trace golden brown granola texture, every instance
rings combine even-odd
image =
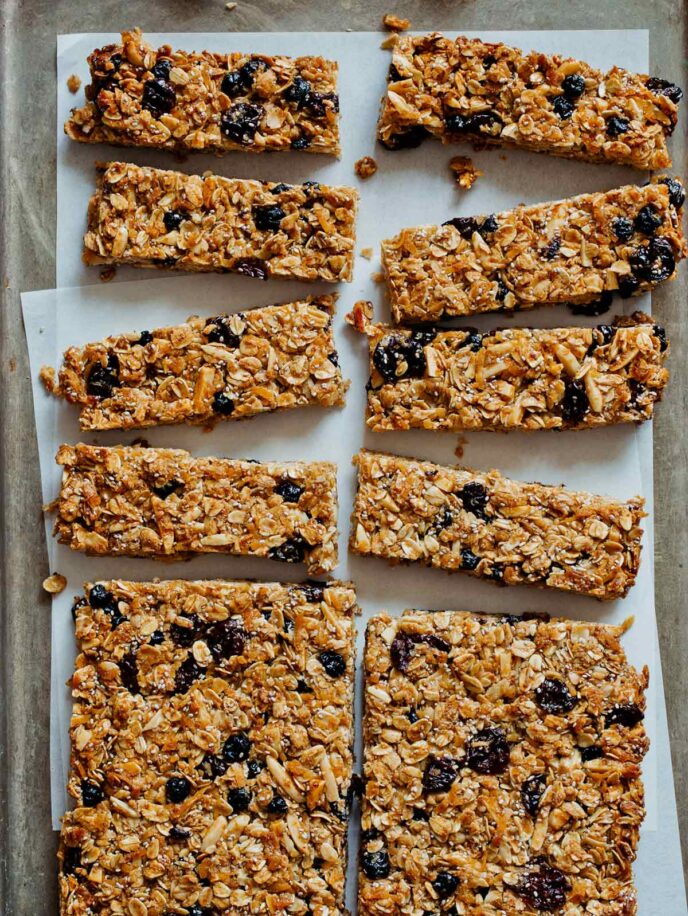
[[[60,446],[56,460],[64,468],[59,496],[53,507],[58,512],[53,532],[60,542],[91,555],[128,556],[181,559],[197,553],[224,553],[234,555],[264,557],[290,563],[305,563],[310,573],[330,572],[337,564],[337,506],[336,465],[326,462],[259,462],[211,457],[194,457],[184,450],[140,447],[103,447],[80,444]]]
[[[605,73],[577,60],[533,52],[524,55],[519,49],[460,36],[455,41],[436,33],[421,37],[401,35],[394,46],[387,90],[383,98],[377,137],[389,150],[416,146],[432,135],[446,142],[468,140],[480,145],[509,146],[595,162],[615,162],[650,170],[671,166],[667,142],[677,123],[681,89],[670,82],[614,67]]]
[[[632,316],[615,318],[613,324],[594,328],[572,327],[548,329],[512,328],[483,333],[473,330],[413,330],[368,323],[365,316],[350,315],[348,320],[367,334],[370,356],[366,425],[376,431],[418,428],[447,430],[578,429],[650,419],[670,376],[664,364],[669,349],[664,330],[649,316],[636,311]]]
[[[43,382],[52,393],[80,406],[80,425],[83,430],[142,428],[162,424],[186,423],[210,426],[220,420],[238,420],[268,411],[310,406],[343,406],[347,383],[343,379],[332,333],[335,296],[324,296],[210,318],[191,317],[186,324],[130,334],[122,334],[80,347],[70,347],[65,353],[56,385],[53,370],[42,371]]]
[[[201,176],[119,162],[98,165],[96,194],[90,200],[83,258],[88,265],[109,264],[164,268],[191,271],[231,271],[257,279],[279,278],[336,282],[351,279],[354,252],[357,191],[344,187],[330,187],[313,182],[296,185],[227,178],[207,173]]]
[[[348,583],[294,585],[223,581],[142,582],[110,581],[86,585],[86,595],[74,607],[79,653],[71,683],[73,699],[69,791],[77,806],[63,818],[59,855],[61,916],[139,916],[280,913],[344,916],[347,823],[352,772],[355,591]]]
[[[415,561],[447,571],[460,571],[504,585],[528,584],[574,592],[602,599],[623,598],[635,582],[640,560],[644,500],[638,497],[622,502],[588,493],[535,483],[525,483],[504,478],[497,470],[484,472],[362,450],[353,458],[358,470],[358,487],[353,511],[350,549],[357,554],[384,558],[394,563]]]
[[[339,105],[336,63],[318,56],[294,58],[240,53],[186,52],[165,45],[155,50],[136,29],[122,33],[121,42],[95,50],[88,58],[91,82],[86,89],[87,104],[73,111],[65,125],[67,135],[77,141],[133,147],[151,147],[183,152],[196,150],[222,153],[232,149],[252,152],[296,150],[339,156]]]
[[[360,916],[422,916],[447,911],[473,916],[536,916],[547,911],[567,916],[632,916],[638,911],[632,872],[644,810],[641,764],[649,743],[642,723],[649,669],[638,671],[628,664],[619,637],[625,628],[566,620],[487,616],[465,613],[408,611],[398,619],[380,615],[368,624],[365,660],[365,791],[362,816],[363,837],[359,895]]]
[[[382,255],[393,318],[396,323],[411,323],[499,310],[510,311],[560,303],[586,305],[617,293],[624,298],[647,291],[675,275],[676,265],[688,252],[681,225],[684,190],[676,179],[664,178],[643,187],[631,185],[609,191],[580,195],[574,198],[528,206],[480,217],[455,217],[442,225],[404,229],[397,237],[382,242]]]

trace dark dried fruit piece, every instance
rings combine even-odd
[[[659,339],[660,343],[660,352],[665,352],[668,347],[668,343],[665,330],[662,326],[658,325],[654,325],[652,329],[653,334]]]
[[[241,731],[230,736],[224,743],[222,753],[223,759],[229,763],[234,763],[243,761],[248,758],[251,748],[251,742],[249,737],[245,732]]]
[[[288,810],[288,804],[284,798],[277,794],[274,794],[267,806],[268,813],[275,814],[286,814]]]
[[[416,126],[404,131],[392,135],[386,140],[380,142],[387,150],[394,151],[416,148],[430,135],[429,131],[425,128],[421,126]]]
[[[606,727],[617,724],[629,728],[633,727],[644,719],[644,713],[635,703],[629,703],[625,704],[615,704],[608,713],[605,714],[605,723]]]
[[[464,134],[476,134],[494,137],[501,135],[503,123],[499,115],[493,112],[486,111],[476,113],[471,115],[451,114],[445,118],[445,127],[448,133],[459,135]]]
[[[229,71],[223,78],[220,88],[221,91],[230,98],[234,98],[244,93],[245,87],[239,71]]]
[[[385,849],[373,852],[363,852],[361,856],[361,866],[364,873],[369,880],[376,880],[388,877],[391,869],[389,855]]]
[[[671,205],[678,209],[682,206],[685,200],[685,189],[678,179],[671,177],[664,177],[659,179],[659,183],[666,185],[669,192],[669,197]]]
[[[182,619],[189,620],[189,626],[184,625],[174,622],[170,625],[170,636],[175,645],[186,648],[190,647],[196,640],[199,635],[201,627],[200,620],[196,614],[192,614]]]
[[[140,686],[138,680],[138,669],[135,651],[128,651],[119,663],[121,681],[123,686],[133,694],[140,694]]]
[[[414,822],[429,822],[430,815],[425,809],[418,807],[414,807],[412,810],[412,818]]]
[[[590,355],[595,352],[598,347],[603,346],[607,346],[614,338],[616,330],[613,326],[607,325],[598,325],[592,332],[592,340],[585,355]]]
[[[466,744],[466,751],[465,764],[476,772],[485,775],[502,774],[508,765],[510,757],[510,749],[503,729],[496,727],[489,727],[481,730],[469,738]]]
[[[635,229],[639,232],[647,236],[652,236],[662,223],[662,219],[657,212],[653,205],[649,204],[640,209],[634,223]]]
[[[309,694],[313,693],[313,690],[302,677],[297,680],[296,690],[300,694]]]
[[[152,492],[162,500],[177,492],[185,486],[182,481],[171,480],[163,484],[151,487]]]
[[[165,637],[165,633],[161,630],[155,630],[151,635],[148,641],[150,645],[160,645],[164,643]]]
[[[579,98],[585,90],[585,80],[583,76],[577,73],[567,75],[562,81],[561,86],[562,90],[567,97],[574,99]]]
[[[395,668],[403,673],[407,671],[414,652],[414,641],[407,633],[399,632],[395,636],[390,647],[390,656],[392,664]]]
[[[290,480],[282,480],[277,485],[274,492],[283,499],[284,502],[289,503],[297,503],[304,492],[304,488]]]
[[[233,788],[228,791],[227,798],[228,803],[230,804],[235,814],[243,812],[247,810],[252,799],[252,793],[247,788]]]
[[[613,292],[609,290],[603,290],[598,299],[588,303],[580,304],[575,304],[570,306],[571,312],[575,315],[597,316],[606,313],[610,309],[613,302]]]
[[[310,138],[303,132],[301,134],[293,139],[290,144],[290,147],[295,150],[303,150],[309,148],[311,144]]]
[[[619,295],[623,299],[630,298],[639,289],[640,283],[638,279],[630,273],[626,275],[619,275],[617,278]]]
[[[157,79],[165,81],[168,80],[170,72],[173,63],[168,59],[161,59],[156,62],[152,69],[152,73]]]
[[[457,776],[459,765],[455,759],[447,757],[430,757],[426,766],[423,776],[422,782],[424,791],[429,792],[447,792],[451,787]]]
[[[548,260],[552,260],[558,253],[561,246],[561,242],[559,238],[553,238],[546,247],[543,252],[544,257]]]
[[[453,521],[453,514],[448,506],[443,506],[441,510],[437,512],[432,521],[429,531],[436,534],[452,525]]]
[[[265,764],[261,761],[256,759],[248,760],[247,767],[247,777],[251,779],[255,779],[265,768]]]
[[[546,787],[547,782],[545,774],[536,774],[527,778],[521,786],[520,795],[522,803],[525,809],[531,817],[535,818],[540,804],[541,799]]]
[[[236,349],[241,344],[241,335],[235,333],[231,328],[230,324],[231,320],[231,316],[220,316],[210,320],[204,331],[209,342],[217,343],[221,343],[232,349]],[[237,317],[242,318],[242,313],[239,313]]]
[[[675,270],[675,259],[671,243],[668,238],[654,236],[650,239],[649,244],[636,249],[629,259],[634,274],[641,279],[653,283],[659,283],[669,278]]]
[[[223,392],[216,392],[213,398],[212,406],[214,412],[223,416],[228,416],[232,414],[235,408],[235,403],[233,399]]]
[[[165,791],[167,800],[171,803],[175,804],[179,804],[185,800],[189,795],[191,791],[191,782],[185,777],[172,777],[166,781]]]
[[[474,232],[478,230],[478,225],[474,217],[457,217],[444,222],[443,225],[450,225],[457,229],[462,237],[467,240],[471,239]]]
[[[139,339],[136,342],[138,345],[145,346],[153,341],[153,336],[150,331],[146,330],[141,332]]]
[[[654,77],[650,77],[645,84],[648,89],[655,94],[664,95],[677,105],[682,99],[683,95],[683,91],[679,86],[661,78]]]
[[[581,759],[584,763],[585,762],[600,758],[604,756],[604,752],[602,748],[593,744],[592,746],[585,747],[580,749]]]
[[[258,206],[253,208],[253,217],[257,229],[261,231],[269,231],[276,232],[280,230],[281,221],[285,218],[286,214],[282,208],[276,205],[269,205],[265,206]]]
[[[628,241],[632,236],[634,232],[633,222],[625,217],[617,217],[612,222],[612,228],[617,238],[621,241]]]
[[[465,510],[473,514],[478,518],[484,520],[488,520],[488,516],[485,511],[489,497],[486,488],[481,484],[477,482],[469,482],[455,494],[462,503]]]
[[[469,548],[463,548],[461,551],[461,569],[469,571],[472,571],[476,569],[480,562],[480,557],[476,556]]]
[[[86,390],[88,395],[101,399],[111,397],[114,389],[120,387],[119,375],[120,365],[118,357],[113,352],[107,355],[107,361],[104,367],[101,362],[94,363],[88,372],[86,380]]]
[[[176,103],[176,94],[172,86],[164,80],[154,79],[145,82],[142,97],[142,107],[146,110],[150,111],[155,118],[159,118],[164,114],[169,113],[174,107]]]
[[[243,654],[248,636],[247,632],[241,624],[232,618],[213,623],[207,630],[205,634],[205,640],[215,661],[219,661]]]
[[[186,212],[179,210],[167,210],[163,216],[163,222],[166,229],[169,232],[179,229],[182,223],[187,217]]]
[[[297,75],[288,87],[284,91],[283,96],[286,101],[294,103],[300,108],[304,105],[311,91],[311,85],[309,81]]]
[[[546,912],[553,912],[565,905],[567,893],[570,889],[570,884],[563,872],[547,863],[544,859],[536,859],[533,864],[538,866],[538,871],[531,871],[521,876],[517,884],[513,887],[514,893],[534,909]]]
[[[423,347],[432,340],[436,334],[434,330],[426,332],[415,332],[409,337],[403,337],[395,335],[387,335],[377,345],[373,354],[373,364],[384,380],[389,383],[408,377],[423,377],[426,367],[426,360]],[[429,334],[433,335],[428,339]]]
[[[480,226],[480,230],[481,234],[489,234],[493,233],[498,230],[499,225],[495,214],[491,214],[484,219]]]
[[[323,583],[309,579],[304,583],[295,587],[303,594],[306,601],[312,603],[317,603],[323,600],[327,583]]]
[[[564,394],[560,403],[562,417],[566,424],[573,426],[581,422],[589,409],[589,400],[586,392],[584,382],[576,380],[566,380]]]
[[[89,604],[94,608],[108,608],[114,604],[114,595],[101,584],[96,584],[90,589],[89,596]]]
[[[459,881],[458,877],[448,872],[439,872],[432,882],[432,886],[440,900],[445,900],[453,895],[459,886]]]
[[[339,112],[339,97],[334,93],[329,93],[325,94],[312,90],[306,98],[304,107],[313,118],[318,119],[326,116],[328,107],[326,103],[330,101],[333,112]]]
[[[104,796],[101,786],[91,781],[84,779],[81,783],[82,804],[87,807],[95,807],[103,800]]]
[[[199,666],[190,653],[178,668],[175,675],[175,693],[182,693],[188,691],[192,684],[204,675],[206,669]]]
[[[268,280],[269,272],[266,262],[257,258],[245,258],[236,260],[233,265],[236,272],[242,275],[253,279]]]
[[[251,145],[265,111],[261,106],[248,102],[241,102],[234,105],[222,115],[220,127],[223,134],[236,143],[243,145]]]
[[[81,867],[81,851],[80,847],[74,846],[65,846],[63,851],[62,872],[66,875],[71,875],[75,874],[76,870]]]
[[[188,828],[179,827],[178,825],[174,825],[170,828],[169,835],[170,839],[179,841],[187,839],[191,836],[191,832]]]
[[[610,137],[615,138],[625,133],[629,130],[630,123],[628,119],[622,117],[612,116],[606,123],[606,132]]]
[[[538,705],[547,713],[558,714],[570,712],[578,703],[578,698],[572,695],[564,682],[555,678],[545,678],[539,686],[534,691],[535,699]]]
[[[268,558],[282,562],[293,563],[303,562],[307,551],[311,545],[300,535],[298,534],[293,537],[288,539],[281,544],[271,548],[268,552]]]
[[[340,678],[346,671],[346,662],[339,652],[332,650],[327,650],[319,654],[318,658],[329,677],[334,678]]]
[[[565,120],[570,119],[575,109],[575,104],[571,99],[564,95],[562,95],[555,98],[553,102],[553,109],[560,119]]]

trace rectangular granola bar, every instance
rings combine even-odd
[[[355,592],[348,583],[290,585],[239,581],[90,582],[74,609],[79,653],[71,683],[73,699],[69,791],[77,806],[63,817],[59,858],[60,913],[64,916],[182,914],[326,913],[343,916],[347,849],[346,842],[352,773]]]
[[[641,187],[631,185],[607,191],[580,195],[574,198],[528,206],[483,217],[456,217],[441,225],[405,229],[396,237],[382,242],[382,257],[394,322],[409,323],[502,310],[526,309],[542,305],[564,303],[584,305],[610,299],[616,291],[623,299],[641,293],[674,276],[677,264],[688,252],[681,225],[684,188],[676,179],[666,178]]]
[[[638,911],[632,870],[645,808],[640,766],[649,744],[643,722],[649,672],[630,667],[619,639],[625,627],[571,621],[409,610],[397,620],[383,614],[368,623],[365,659],[365,785],[359,901],[360,916],[454,912],[472,916],[535,916],[544,912],[630,916]]]
[[[367,335],[370,355],[366,425],[376,431],[418,428],[443,430],[576,429],[651,419],[655,403],[660,400],[669,375],[664,365],[668,343],[663,328],[641,312],[615,319],[613,325],[600,325],[595,328],[571,327],[548,329],[511,328],[482,333],[475,330],[401,329],[369,322],[366,312],[369,303],[357,303],[350,321]]]
[[[401,35],[395,45],[378,127],[378,138],[389,150],[418,146],[426,137],[435,136],[445,142],[470,141],[482,145],[515,147],[593,162],[613,162],[650,170],[672,165],[666,144],[676,125],[682,89],[666,80],[613,67],[605,73],[574,59],[534,52],[523,54],[519,49],[460,36],[455,41],[436,33],[420,37]]]
[[[353,553],[384,558],[392,562],[415,561],[448,571],[461,571],[506,585],[528,584],[564,590],[607,600],[624,597],[635,581],[640,559],[644,499],[637,497],[625,502],[560,487],[509,480],[494,470],[483,472],[363,450],[353,458],[358,470],[358,487],[353,511],[350,544]]]
[[[310,406],[343,406],[347,384],[342,377],[332,330],[335,296],[324,296],[205,319],[192,317],[183,325],[113,336],[103,341],[67,349],[56,383],[54,369],[41,370],[44,383],[50,392],[80,406],[80,425],[83,430],[129,429],[184,422],[209,426],[222,419],[235,420],[274,410]]]
[[[217,553],[263,557],[290,563],[303,562],[311,573],[331,571],[337,564],[337,504],[336,465],[326,462],[268,462],[192,456],[184,450],[140,447],[103,447],[80,444],[60,446],[56,460],[64,469],[59,497],[52,506],[58,511],[54,532],[60,543],[92,555],[129,556],[180,559],[195,553]]]
[[[298,185],[221,177],[213,174],[194,175],[119,162],[98,165],[96,192],[89,202],[87,231],[84,237],[83,261],[90,265],[108,264],[196,271],[236,272],[257,279],[279,278],[288,279],[338,281],[351,279],[354,251],[357,192],[352,188],[327,186],[311,181]]]
[[[73,110],[64,130],[75,141],[172,150],[176,152],[241,150],[253,152],[298,150],[339,156],[339,98],[337,92],[337,63],[318,56],[299,57],[180,51],[165,45],[156,50],[144,40],[139,29],[122,32],[121,43],[94,50],[88,59],[91,82],[86,88],[87,105]]]

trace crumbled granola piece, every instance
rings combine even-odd
[[[581,61],[533,52],[524,55],[519,49],[460,36],[455,41],[436,33],[420,37],[399,35],[393,49],[390,77],[378,125],[378,137],[384,146],[393,150],[418,145],[431,135],[448,142],[469,140],[479,145],[511,146],[595,162],[615,162],[649,170],[665,168],[671,165],[666,142],[676,126],[682,90],[670,83],[615,67],[604,73]]]
[[[383,16],[383,27],[389,31],[400,32],[408,30],[411,24],[409,19],[402,18],[394,14],[388,13]]]
[[[82,916],[96,912],[102,916],[230,913],[236,916],[270,912],[278,901],[281,912],[344,914],[347,824],[352,776],[355,593],[350,584],[338,582],[297,585],[235,581],[116,582],[89,583],[74,610],[79,653],[71,683],[73,699],[69,792],[76,804],[63,818],[59,852],[61,912]],[[341,659],[336,678],[327,674],[319,659],[328,652]]]
[[[229,11],[234,11],[237,7],[238,6],[237,2],[229,2],[225,4],[225,9]]]
[[[378,166],[374,158],[370,156],[364,156],[356,162],[354,167],[357,175],[364,180],[369,178],[377,172]]]
[[[208,172],[200,176],[118,162],[98,166],[96,194],[90,200],[83,258],[88,265],[115,264],[194,271],[234,272],[263,281],[270,277],[337,282],[351,279],[355,244],[355,221],[358,193],[352,188],[326,186],[310,180],[300,185],[225,178]]]
[[[449,163],[449,168],[453,172],[457,185],[463,189],[469,190],[480,176],[484,174],[482,170],[476,168],[473,162],[469,157],[459,156],[454,156]]]
[[[637,896],[631,873],[645,811],[640,767],[649,745],[643,722],[649,671],[629,666],[619,639],[625,628],[572,620],[464,613],[407,611],[397,619],[384,615],[372,618],[366,631],[364,708],[365,792],[362,804],[362,854],[359,893],[360,916],[388,916],[392,913],[460,912],[467,915],[593,912],[605,916],[637,913]],[[558,680],[576,702],[550,715],[535,700],[546,678]],[[400,644],[408,647],[403,668],[396,663]],[[614,711],[621,708],[633,711],[621,721]]]
[[[644,500],[638,497],[623,502],[588,493],[535,483],[525,483],[504,478],[495,470],[484,472],[363,450],[353,458],[358,470],[358,485],[352,518],[350,549],[356,554],[381,557],[393,563],[414,561],[448,571],[462,571],[504,585],[528,584],[564,590],[608,600],[624,597],[635,582],[640,560]]]
[[[113,265],[105,268],[99,272],[99,277],[100,281],[105,283],[113,280],[116,275],[117,267]]]
[[[61,573],[53,573],[52,575],[43,580],[42,586],[45,591],[51,594],[60,594],[65,588],[67,584],[67,580]]]
[[[372,247],[365,247],[360,251],[361,256],[368,260],[372,259],[374,253]]]
[[[71,74],[67,79],[67,86],[69,91],[73,94],[77,93],[81,86],[81,80],[79,76],[75,74]]]

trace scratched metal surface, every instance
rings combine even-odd
[[[377,29],[384,11],[411,17],[414,29],[560,29],[649,28],[653,69],[686,86],[686,6],[679,0],[411,0],[340,0],[336,17],[331,0],[240,0],[235,11],[227,12],[224,0],[174,0],[85,3],[81,0],[1,0],[0,100],[2,171],[0,190],[0,262],[2,266],[0,321],[0,469],[2,474],[0,574],[0,679],[1,771],[0,793],[0,912],[6,916],[51,916],[56,913],[55,837],[50,828],[48,711],[49,707],[49,603],[40,586],[47,570],[41,514],[38,466],[25,341],[20,313],[19,291],[54,286],[55,210],[55,34],[141,26],[146,31],[220,31]],[[688,642],[688,533],[686,528],[688,384],[688,323],[686,319],[686,270],[681,280],[653,295],[654,309],[669,328],[673,345],[672,383],[655,425],[657,611],[685,859],[687,863],[688,807],[680,801],[688,796],[688,681],[684,674]],[[687,176],[685,128],[673,140],[675,172]]]

